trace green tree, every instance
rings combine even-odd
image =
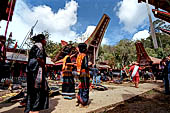
[[[120,66],[129,65],[132,61],[136,61],[136,50],[135,45],[133,41],[130,41],[126,39],[122,40],[117,44],[119,45],[114,46],[114,52],[113,54],[115,58],[115,63],[116,61],[117,65],[122,65]]]
[[[56,55],[57,53],[57,51],[58,53],[61,47],[62,47],[60,43],[56,43],[49,39],[52,37],[50,37],[50,33],[48,31],[44,31],[44,32],[41,33],[44,34],[47,42],[45,48],[46,52],[49,57],[53,59]]]

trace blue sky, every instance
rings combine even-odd
[[[34,30],[34,34],[38,34],[45,30],[47,30],[51,35],[51,39],[55,42],[60,42],[60,40],[64,40],[69,41],[69,40],[76,41],[80,41],[79,38],[83,36],[88,37],[93,31],[95,27],[104,13],[108,15],[111,19],[107,29],[105,33],[104,38],[102,42],[104,44],[114,45],[118,43],[122,39],[128,39],[145,38],[149,36],[148,30],[149,28],[148,18],[145,3],[137,3],[137,0],[17,0],[12,22],[10,22],[9,26],[8,35],[11,31],[13,34],[13,38],[17,40],[20,44],[24,38],[26,34],[30,29],[33,24],[38,20],[38,23]],[[4,34],[6,22],[2,20],[0,23],[1,27],[0,34]],[[155,19],[152,15],[152,19],[155,20]]]

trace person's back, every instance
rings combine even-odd
[[[107,73],[108,72],[104,71],[103,76],[103,80],[106,81],[107,81]]]
[[[162,72],[164,82],[165,94],[169,94],[169,86],[168,73],[168,60],[169,59],[166,58],[162,59],[162,67],[163,65]]]
[[[100,85],[101,81],[101,75],[100,70],[97,75],[97,83],[99,83]]]
[[[91,69],[93,76],[97,76],[98,72],[98,69],[97,68],[93,68]]]
[[[170,61],[169,59],[166,63],[167,69],[168,74],[170,74]]]
[[[95,84],[95,80],[97,85],[97,75],[99,71],[96,67],[96,66],[95,64],[91,70],[93,74],[93,80],[92,84]]]
[[[78,86],[79,90],[77,96],[77,103],[76,107],[77,106],[80,104],[84,106],[88,104],[89,100],[89,95],[90,79],[89,71],[88,60],[88,56],[86,54],[87,49],[87,45],[85,43],[81,43],[78,45],[79,53],[76,60],[77,66],[77,72],[79,75],[79,81],[80,81]]]

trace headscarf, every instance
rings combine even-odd
[[[33,42],[34,41],[37,42],[42,42],[40,41],[45,39],[45,38],[44,34],[39,34],[32,37]]]
[[[85,53],[87,49],[87,44],[83,43],[80,43],[78,46],[79,50],[81,53]]]

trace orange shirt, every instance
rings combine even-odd
[[[66,55],[63,60],[63,63],[62,70],[64,70],[66,66],[66,61],[69,56],[70,55]]]
[[[84,57],[87,55],[83,53],[79,53],[81,54],[78,54],[76,61],[77,65],[77,70],[78,74],[80,74],[82,62]]]

